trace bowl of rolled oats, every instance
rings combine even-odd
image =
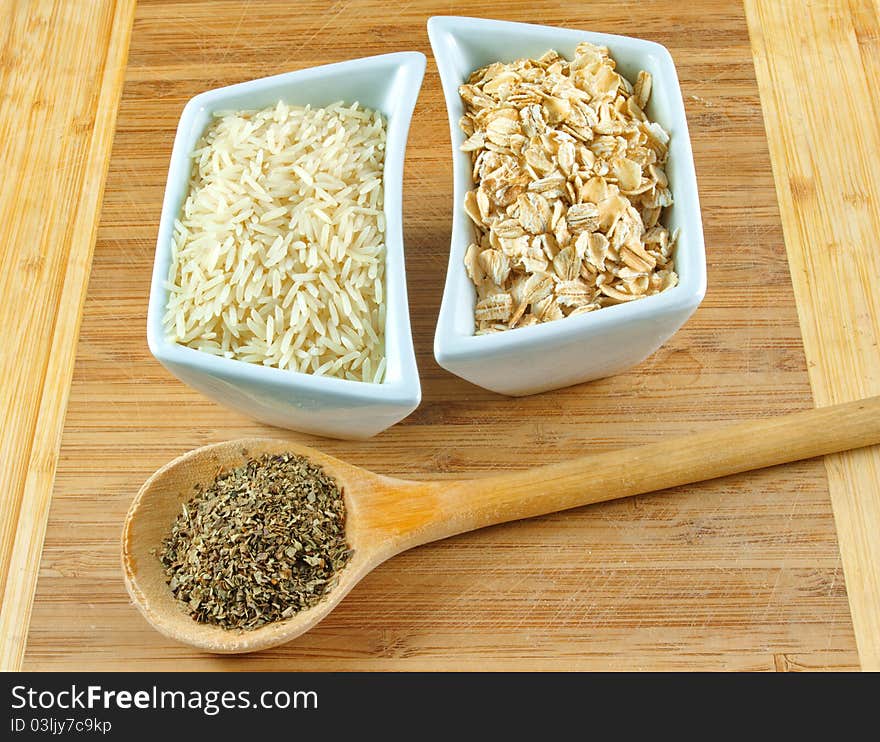
[[[642,362],[679,329],[700,304],[706,289],[705,250],[692,152],[677,74],[670,53],[659,44],[635,38],[484,19],[439,16],[429,19],[428,31],[446,99],[453,149],[454,203],[449,267],[435,336],[434,353],[439,365],[483,388],[516,397],[618,374]]]

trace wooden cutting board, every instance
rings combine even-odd
[[[723,669],[858,668],[858,661],[823,463],[810,461],[472,533],[404,554],[373,572],[321,626],[286,646],[251,657],[217,658],[171,643],[151,630],[128,602],[119,570],[118,541],[121,522],[132,496],[149,473],[188,448],[243,435],[289,436],[376,471],[415,478],[450,478],[553,461],[813,405],[793,294],[743,7],[729,0],[567,3],[473,1],[465,7],[421,0],[390,9],[381,0],[330,3],[142,2],[138,5],[84,314],[24,665],[29,670],[334,669]],[[709,287],[705,302],[687,325],[641,367],[611,379],[522,399],[507,399],[479,389],[441,370],[432,358],[432,339],[447,262],[451,203],[450,147],[443,101],[425,30],[427,16],[455,12],[642,36],[668,46],[678,66],[693,142],[707,244]],[[404,211],[409,296],[424,402],[410,418],[369,442],[326,441],[262,426],[209,401],[168,375],[149,354],[144,336],[147,298],[158,218],[174,130],[185,100],[201,90],[265,75],[400,49],[418,49],[430,56],[407,153]]]

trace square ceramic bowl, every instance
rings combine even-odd
[[[406,288],[402,231],[402,188],[405,147],[411,118],[425,69],[425,55],[415,52],[401,52],[354,60],[288,73],[204,92],[191,99],[184,108],[176,134],[161,215],[149,303],[147,332],[149,348],[157,360],[178,378],[218,402],[269,424],[330,437],[357,439],[370,437],[401,420],[419,405],[421,393],[411,334]],[[265,108],[281,99],[290,104],[324,106],[339,100],[355,102],[382,112],[387,119],[386,158],[384,168],[384,211],[386,222],[386,381],[374,384],[285,370],[219,357],[168,341],[162,324],[169,291],[165,288],[171,257],[173,223],[187,194],[191,168],[191,154],[216,110]]]
[[[441,78],[448,113],[453,153],[454,201],[450,257],[434,345],[435,358],[442,367],[475,384],[498,393],[519,396],[545,391],[616,374],[640,363],[670,337],[696,309],[706,292],[705,252],[693,159],[682,98],[673,59],[663,46],[641,39],[551,27],[471,18],[439,16],[428,20],[428,33]],[[642,68],[653,75],[653,90],[647,111],[650,118],[660,123],[671,135],[667,173],[675,203],[663,216],[669,230],[681,229],[674,257],[680,285],[651,297],[552,322],[488,335],[474,335],[475,291],[464,267],[464,254],[475,233],[462,205],[465,193],[473,187],[470,157],[458,149],[465,138],[457,123],[464,112],[458,89],[473,71],[492,62],[539,56],[551,48],[570,59],[580,41],[608,47],[621,73],[633,82]]]

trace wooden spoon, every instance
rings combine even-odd
[[[869,399],[731,426],[626,449],[588,455],[571,461],[472,480],[419,482],[390,478],[359,468],[310,448],[284,440],[246,439],[202,447],[173,460],[150,477],[140,489],[126,517],[122,538],[122,559],[127,589],[139,610],[158,631],[172,639],[216,653],[243,653],[281,645],[308,630],[328,614],[365,574],[393,555],[422,544],[486,526],[869,445],[880,443],[880,396]],[[355,553],[333,588],[319,604],[288,619],[248,631],[232,630],[194,622],[171,594],[156,552],[182,506],[193,494],[194,484],[211,482],[220,469],[238,466],[250,457],[287,451],[304,455],[325,468],[343,489],[347,511],[346,536]]]

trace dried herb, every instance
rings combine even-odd
[[[350,557],[351,551],[345,539],[345,512],[343,496],[335,481],[319,466],[302,457],[289,453],[263,456],[231,470],[221,471],[207,487],[196,486],[196,495],[184,505],[159,553],[171,591],[196,621],[231,628],[251,629],[292,616],[320,601]]]

